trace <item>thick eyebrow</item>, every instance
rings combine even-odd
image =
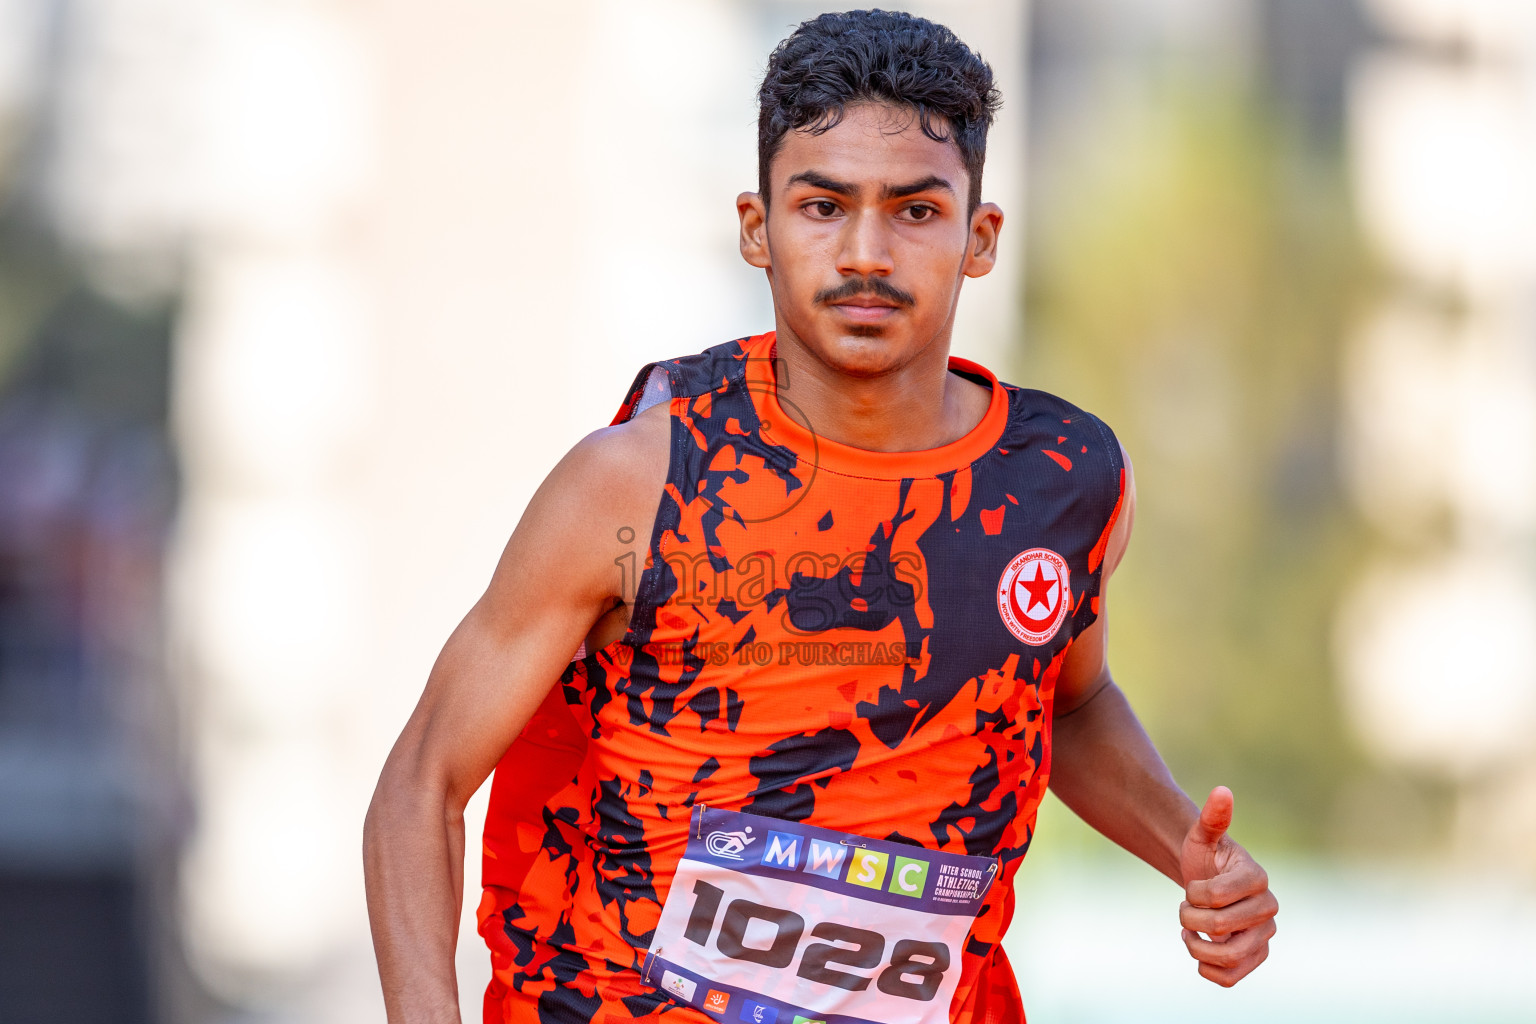
[[[786,188],[799,184],[806,184],[813,188],[845,196],[856,196],[860,190],[856,185],[830,178],[814,170],[798,172],[786,181]]]
[[[956,193],[954,187],[946,180],[935,175],[930,175],[924,178],[906,185],[887,185],[882,192],[882,198],[887,200],[904,197],[928,191],[941,191],[949,193],[953,197]]]
[[[786,188],[801,184],[838,195],[853,197],[859,195],[862,190],[858,185],[830,178],[813,169],[792,175],[786,182]],[[881,198],[885,200],[901,198],[929,191],[942,191],[954,196],[957,192],[948,181],[936,175],[930,175],[917,181],[900,185],[887,185],[882,189]]]

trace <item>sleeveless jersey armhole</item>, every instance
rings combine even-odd
[[[1089,555],[1089,568],[1093,575],[1093,601],[1089,604],[1093,619],[1097,619],[1097,599],[1103,588],[1102,562],[1107,556],[1110,538],[1123,510],[1126,479],[1125,464],[1120,444],[1112,430],[1095,414],[1084,412],[1084,416],[1093,426],[1101,441],[1108,466],[1099,516],[1103,524],[1101,535]]]
[[[1113,431],[1097,416],[1091,413],[1083,412],[1087,419],[1093,424],[1105,447],[1105,453],[1111,466],[1114,489],[1111,508],[1119,505],[1124,485],[1124,462],[1119,442]]]
[[[673,484],[678,461],[678,446],[681,441],[677,408],[668,409],[669,421],[668,462],[663,492],[653,517],[647,545],[647,562],[638,575],[633,605],[626,630],[618,642],[637,650],[654,627],[654,618],[658,605],[657,592],[661,585],[663,561],[660,550],[661,537],[667,528],[665,512],[670,503],[666,487]],[[680,380],[675,379],[674,367],[660,361],[644,367],[637,376],[628,399],[614,417],[613,424],[626,422],[650,408],[664,402],[673,407],[679,399],[687,401]]]
[[[652,363],[642,368],[631,386],[629,395],[612,421],[617,425],[664,401],[669,403],[669,441],[666,483],[652,526],[647,549],[648,565],[640,572],[630,622],[619,642],[637,651],[652,637],[657,611],[670,595],[662,593],[669,573],[660,547],[663,537],[680,526],[683,510],[676,504],[682,495],[691,494],[689,461],[695,440],[683,420],[690,402],[706,393],[746,387],[744,344],[753,339],[744,338],[695,355]]]
[[[1118,441],[1112,430],[1094,414],[1063,402],[1063,412],[1070,412],[1069,422],[1092,424],[1085,439],[1092,447],[1084,451],[1093,453],[1088,464],[1096,467],[1092,476],[1084,483],[1082,513],[1098,537],[1087,554],[1084,566],[1088,574],[1076,607],[1070,615],[1074,637],[1088,629],[1098,619],[1100,598],[1103,591],[1103,567],[1111,535],[1122,511],[1125,482],[1124,461]]]

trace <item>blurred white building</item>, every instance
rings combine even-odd
[[[1463,786],[1458,841],[1464,851],[1494,863],[1536,865],[1536,184],[1536,6],[1518,0],[1375,0],[1369,5],[1388,40],[1358,64],[1352,85],[1349,132],[1357,205],[1393,281],[1377,309],[1368,312],[1345,353],[1346,468],[1358,505],[1388,541],[1341,612],[1337,644],[1348,704],[1362,737],[1382,756],[1417,769],[1446,774]]]

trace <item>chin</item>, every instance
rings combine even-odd
[[[877,376],[899,366],[900,362],[889,339],[889,331],[881,325],[854,325],[842,328],[828,343],[819,347],[818,354],[823,361],[843,373],[857,377]]]

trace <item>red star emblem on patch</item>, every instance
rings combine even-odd
[[[1048,614],[1051,609],[1051,597],[1058,586],[1057,578],[1046,578],[1042,562],[1034,561],[1034,576],[1032,580],[1019,580],[1015,585],[1023,588],[1031,595],[1028,604],[1024,610],[1026,615],[1033,616],[1036,605],[1043,606]]]

